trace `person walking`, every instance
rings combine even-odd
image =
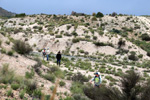
[[[50,52],[49,48],[47,48],[46,53],[47,61],[49,61],[49,58]]]
[[[46,55],[46,51],[45,47],[42,51],[43,59],[44,60]]]
[[[100,73],[101,72],[96,72],[94,78],[92,78],[91,82],[90,80],[91,85],[93,81],[95,85],[95,87],[98,87],[99,88],[101,84],[102,80]]]
[[[59,51],[56,56],[57,61],[57,65],[59,65],[60,67],[61,59],[61,55],[60,51]]]

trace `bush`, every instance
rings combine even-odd
[[[92,21],[97,21],[97,17],[96,19],[95,15],[92,19]]]
[[[93,43],[97,46],[106,46],[106,44],[102,42],[95,42]]]
[[[44,78],[54,83],[55,81],[55,76],[51,74],[47,74],[43,76]]]
[[[93,36],[93,40],[97,40],[97,36]]]
[[[8,98],[9,96],[13,97],[13,95],[12,90],[8,90],[7,93]]]
[[[27,15],[24,13],[20,13],[22,14],[16,14],[15,17],[25,17]]]
[[[37,83],[34,81],[27,81],[25,82],[26,86],[26,92],[31,95],[34,91],[35,90],[37,89]]]
[[[22,90],[19,95],[20,98],[23,99],[25,94],[25,92],[26,91]]]
[[[30,79],[34,77],[34,73],[35,74],[33,69],[32,68],[31,72],[26,72],[25,77],[29,79],[30,77]]]
[[[60,81],[59,84],[61,87],[66,85],[66,83],[62,81]]]
[[[18,40],[16,40],[14,44],[13,49],[20,54],[29,54],[32,50],[32,49],[29,44],[26,43],[22,41]]]
[[[74,30],[71,34],[76,37],[77,36],[79,35],[77,34]]]
[[[104,17],[103,13],[99,12],[96,14],[96,17]]]
[[[134,54],[132,54],[128,56],[129,59],[135,61],[139,60],[138,59],[138,57]]]
[[[147,52],[147,56],[149,56],[150,58],[150,52]]]
[[[8,51],[8,53],[6,53],[10,56],[13,56],[13,51]]]
[[[142,40],[149,41],[150,41],[150,36],[149,35],[145,33],[146,34],[142,34],[141,36]]]
[[[115,13],[114,11],[111,15],[114,17],[117,15],[116,11]]]
[[[67,27],[67,29],[68,31],[71,27],[69,24]]]
[[[62,35],[57,35],[54,37],[58,38],[62,38]]]
[[[122,48],[120,47],[125,46],[125,41],[121,39],[119,39],[118,44],[119,47],[117,48]]]
[[[9,64],[3,64],[3,66],[0,70],[0,77],[1,75],[0,79],[0,83],[5,83],[3,84],[12,83],[14,79],[14,72],[11,70],[9,70]]]
[[[18,84],[11,84],[11,88],[14,90],[16,90],[21,86]]]
[[[78,73],[74,75],[73,74],[72,79],[73,81],[82,83],[87,82],[88,82],[89,79],[85,76],[80,73]]]
[[[75,38],[71,40],[73,41],[71,42],[76,43],[80,41],[78,38]]]

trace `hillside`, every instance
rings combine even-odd
[[[15,16],[15,13],[10,12],[0,7],[0,16],[4,17],[8,17]]]
[[[106,86],[115,87],[120,90],[122,88],[120,86],[121,82],[120,80],[122,76],[132,70],[139,74],[142,78],[143,83],[149,80],[150,70],[150,18],[141,16],[110,16],[106,15],[102,18],[98,18],[94,16],[84,15],[84,16],[50,15],[29,15],[20,18],[0,19],[0,46],[1,50],[0,59],[0,68],[3,69],[0,73],[2,75],[5,66],[7,70],[6,72],[10,74],[12,70],[14,78],[12,80],[10,75],[3,76],[11,79],[11,82],[2,78],[0,81],[0,88],[3,88],[0,91],[0,100],[3,100],[7,98],[16,98],[16,100],[20,100],[24,99],[20,97],[20,93],[24,94],[24,98],[28,98],[28,100],[33,100],[33,98],[37,100],[42,96],[42,92],[47,98],[52,94],[55,84],[59,79],[59,85],[57,88],[57,93],[56,100],[91,100],[84,94],[82,89],[94,75],[96,71],[100,72],[102,76],[102,85]],[[50,61],[43,60],[41,52],[43,48],[49,48],[50,52]],[[59,50],[63,56],[61,66],[57,66],[55,56]],[[13,88],[12,84],[19,85],[17,89]],[[8,97],[8,91],[12,91],[13,96],[9,95]],[[77,96],[84,99],[75,99],[76,95]],[[74,99],[68,99],[72,97],[74,97]],[[103,100],[101,99],[94,99],[97,100]],[[25,84],[19,84],[23,82]],[[30,53],[28,51],[32,51]]]

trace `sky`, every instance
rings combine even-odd
[[[90,14],[94,13],[92,12],[98,13],[96,12],[101,12],[104,14],[109,14],[113,12],[125,14],[132,15],[150,15],[150,0],[0,0],[0,7],[1,7],[9,11],[16,13],[36,14],[42,14],[40,13],[49,14],[61,14],[61,15],[65,14],[69,15],[73,11],[81,13]]]

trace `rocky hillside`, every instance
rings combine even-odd
[[[0,99],[11,98],[15,98],[18,100],[25,98],[29,98],[29,100],[34,98],[38,100],[39,98],[44,97],[42,94],[49,98],[53,91],[55,84],[59,79],[59,85],[57,88],[57,94],[56,99],[60,100],[72,100],[73,99],[64,99],[73,97],[74,99],[73,100],[78,100],[80,99],[75,99],[77,95],[84,99],[80,100],[88,100],[88,99],[83,92],[83,83],[86,84],[93,77],[95,72],[97,71],[101,72],[102,78],[103,79],[102,84],[105,86],[118,87],[116,88],[120,89],[120,78],[126,73],[130,70],[134,70],[138,73],[143,77],[144,82],[149,79],[150,71],[150,20],[148,17],[136,16],[109,16],[107,15],[101,18],[96,17],[87,15],[83,16],[50,15],[29,15],[21,18],[0,19],[0,45],[1,49],[0,60],[0,66],[2,70],[0,74],[6,77],[11,77],[3,75],[3,70],[7,69],[6,73],[12,73],[9,71],[14,71],[13,78],[10,83],[8,80],[0,79],[0,88],[3,88],[0,91]],[[43,48],[49,48],[51,53],[50,57],[50,61],[43,60],[41,52]],[[61,67],[56,67],[56,62],[55,55],[60,50],[63,56]],[[14,95],[12,96],[7,94],[10,92]],[[23,86],[19,83],[24,82]],[[17,77],[21,77],[21,79],[15,78]],[[23,94],[23,98],[19,97]],[[33,91],[30,89],[34,88]],[[13,89],[18,86],[18,88]]]
[[[0,7],[0,16],[3,17],[10,17],[15,16],[15,13],[10,12]]]

